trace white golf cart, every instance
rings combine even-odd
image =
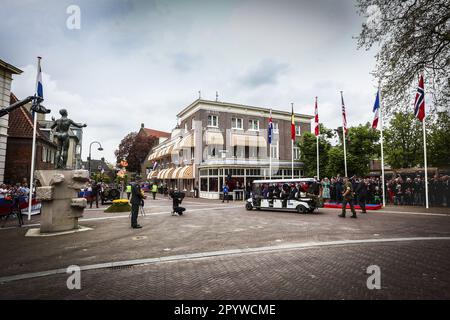
[[[253,180],[251,196],[246,202],[246,209],[251,210],[255,209],[260,210],[293,211],[300,213],[304,213],[313,212],[319,205],[318,197],[313,194],[306,191],[316,182],[314,178],[300,178],[296,179],[285,179],[263,180]]]

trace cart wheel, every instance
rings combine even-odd
[[[306,209],[303,205],[299,205],[295,208],[297,209],[297,213],[301,214],[302,213],[306,213],[307,210]]]
[[[247,202],[245,207],[246,207],[247,210],[252,210],[253,209],[253,205],[251,203]]]

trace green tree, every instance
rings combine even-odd
[[[356,127],[350,127],[348,133],[346,145],[347,153],[347,164],[349,176],[355,175],[362,176],[369,174],[369,165],[371,160],[379,157],[381,150],[378,142],[380,137],[379,131],[373,129],[369,123],[364,124],[366,125],[360,125]]]
[[[339,175],[344,176],[345,171],[344,170],[344,157],[343,148],[340,146],[335,146],[331,148],[330,148],[328,152],[328,162],[326,166],[326,172],[329,177]]]
[[[374,73],[375,77],[382,80],[382,87],[383,105],[387,111],[398,111],[404,106],[409,106],[413,98],[410,88],[417,86],[418,73],[423,71],[426,83],[426,90],[431,95],[434,103],[430,106],[448,106],[450,102],[450,82],[448,76],[450,72],[450,4],[448,0],[414,0],[410,1],[400,0],[357,0],[358,13],[366,17],[358,39],[358,47],[369,49],[375,46],[380,49],[376,55],[377,63]]]
[[[308,132],[303,134],[301,142],[299,144],[301,154],[300,159],[304,164],[304,174],[308,177],[312,177],[317,175],[317,140],[315,135]],[[328,162],[328,153],[331,146],[330,139],[334,138],[334,134],[333,130],[327,129],[320,123],[319,146],[320,176],[324,177],[328,175],[326,170],[326,166]]]
[[[449,112],[440,112],[436,114],[435,121],[429,126],[428,131],[427,141],[428,157],[428,163],[432,166],[441,167],[446,166],[450,166],[450,116]]]
[[[410,168],[419,165],[423,165],[423,139],[422,126],[421,122],[416,119],[413,113],[395,112],[389,123],[389,127],[384,130],[384,151],[387,163],[393,168]]]

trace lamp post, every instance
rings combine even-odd
[[[90,143],[89,150],[88,168],[89,170],[89,178],[91,175],[91,148],[94,143],[98,144],[99,146],[98,150],[101,151],[103,151],[103,149],[100,143],[101,142],[95,141],[94,141]]]

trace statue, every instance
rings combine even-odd
[[[66,109],[62,109],[58,112],[62,115],[60,119],[56,120],[52,116],[53,125],[52,123],[51,129],[55,129],[55,136],[57,140],[56,166],[55,164],[56,169],[65,169],[67,161],[69,145],[69,133],[70,126],[74,126],[78,128],[82,128],[87,126],[86,124],[76,123],[67,117],[68,114]]]

